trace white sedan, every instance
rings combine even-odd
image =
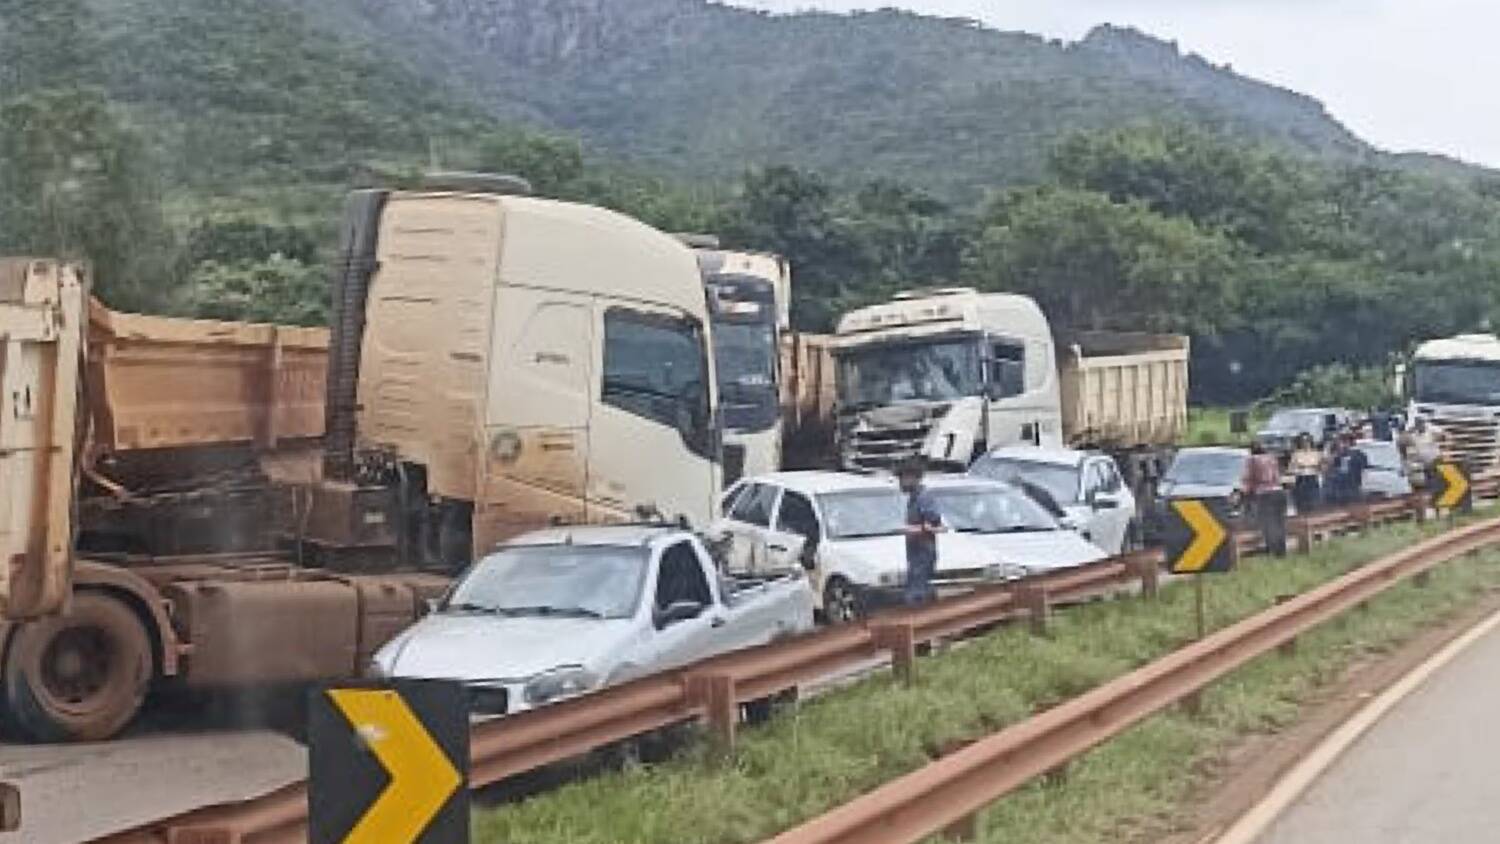
[[[1065,516],[1064,523],[1077,530],[1087,539],[1111,554],[1118,554],[1125,550],[1138,530],[1137,502],[1113,459],[1103,454],[1066,449],[1029,446],[1014,446],[993,450],[977,460],[969,470],[971,475],[1029,486],[1034,493],[1051,500]]]
[[[857,618],[873,596],[886,596],[903,585],[906,574],[906,499],[892,479],[828,472],[782,472],[741,480],[725,494],[722,517],[708,532],[727,546],[724,557],[733,572],[777,572],[800,566],[809,572],[819,608],[832,624]],[[1042,570],[1087,562],[1104,556],[1100,550],[1060,527],[1047,513],[1009,485],[969,478],[933,478],[928,485],[949,529],[938,535],[938,561],[934,581],[938,586],[967,585],[1018,578]]]

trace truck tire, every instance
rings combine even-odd
[[[15,631],[5,659],[2,685],[5,712],[11,730],[27,740],[46,742],[105,740],[122,730],[139,712],[153,675],[152,649],[147,632],[134,612],[122,602],[99,593],[82,592],[75,595],[69,613],[23,624]]]

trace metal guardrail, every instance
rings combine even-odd
[[[733,747],[741,704],[762,700],[888,655],[897,675],[910,678],[917,644],[955,637],[1019,617],[1044,618],[1050,606],[1082,600],[1138,583],[1145,594],[1155,593],[1161,569],[1161,552],[1145,550],[1021,581],[986,586],[918,608],[881,611],[862,623],[826,628],[768,644],[717,656],[693,664],[541,708],[476,724],[471,735],[471,788],[481,787],[675,724],[703,719],[723,748]],[[201,808],[98,839],[106,844],[276,844],[306,840],[307,793],[305,780],[248,801]],[[1426,499],[1411,498],[1353,506],[1292,521],[1292,533],[1307,549],[1317,539],[1398,519],[1427,517]],[[1476,484],[1476,494],[1500,495],[1500,476]],[[1245,551],[1257,550],[1259,536],[1242,532],[1235,537]]]
[[[1197,692],[1208,684],[1402,581],[1461,555],[1500,543],[1500,518],[1445,533],[1358,569],[1340,578],[1208,636],[1150,664],[968,746],[769,840],[769,844],[908,844],[940,832],[971,824],[975,813],[1036,776],[1050,772],[1160,710]]]

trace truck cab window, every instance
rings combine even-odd
[[[990,348],[990,381],[993,398],[1007,398],[1020,395],[1025,392],[1025,347],[1023,343],[1001,340],[992,342]]]
[[[695,320],[612,307],[606,311],[602,395],[602,403],[678,430],[689,447],[701,456],[710,456],[713,438],[704,331]]]
[[[811,502],[804,496],[799,493],[788,491],[783,494],[777,517],[777,531],[800,536],[810,540],[816,540],[821,533],[819,523]]]
[[[664,610],[677,601],[693,601],[707,608],[712,602],[712,594],[701,564],[691,542],[678,542],[664,551],[661,558],[655,598],[657,610]]]

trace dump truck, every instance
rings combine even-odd
[[[720,488],[714,369],[703,284],[691,251],[664,233],[603,209],[518,196],[480,180],[464,179],[418,192],[359,191],[349,197],[333,277],[331,328],[324,330],[119,314],[90,301],[85,270],[63,262],[25,259],[0,262],[0,635],[0,718],[10,732],[32,740],[100,740],[129,724],[153,688],[214,689],[292,684],[357,674],[384,642],[416,619],[459,567],[507,537],[556,522],[629,521],[644,513],[707,524]]]
[[[1500,338],[1492,334],[1469,334],[1427,341],[1417,347],[1406,372],[1406,388],[1410,399],[1409,418],[1424,420],[1437,431],[1442,454],[1445,459],[1466,465],[1474,472],[1491,471],[1500,460]]]
[[[838,325],[834,353],[838,361],[837,443],[842,467],[854,471],[888,470],[910,455],[920,455],[938,467],[961,469],[992,447],[1026,444],[1102,449],[1116,456],[1128,474],[1155,476],[1164,451],[1177,442],[1186,425],[1189,340],[1184,336],[1102,332],[1057,332],[1034,301],[1026,296],[952,288],[906,292],[889,301],[844,314]]]

